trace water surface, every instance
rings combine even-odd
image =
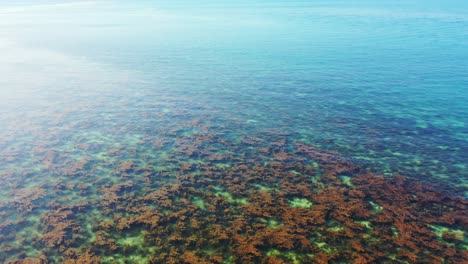
[[[0,5],[0,118],[1,130],[0,183],[0,219],[7,224],[0,226],[0,261],[42,257],[52,264],[81,257],[104,262],[161,263],[170,261],[236,263],[255,261],[317,262],[324,259],[334,262],[363,258],[372,261],[460,260],[466,257],[466,241],[462,228],[468,170],[468,51],[468,6],[461,1],[352,1],[203,1],[196,4],[186,1],[33,1],[24,1]],[[385,222],[385,216],[396,219],[409,212],[420,233],[410,233],[416,226]],[[335,210],[353,207],[348,203],[359,204],[351,216],[333,216]],[[222,232],[208,235],[208,229],[223,229],[231,240],[226,241]],[[371,253],[376,248],[387,253],[388,260]],[[291,245],[272,240],[271,236],[295,242]],[[308,232],[291,231],[294,226],[311,228]],[[270,207],[271,212],[255,213],[257,207]],[[373,183],[382,196],[364,187]],[[295,223],[286,216],[303,214]],[[248,223],[255,231],[237,230]],[[394,207],[409,210],[390,215]],[[417,252],[412,255],[401,249],[402,245]],[[393,246],[386,248],[374,241],[380,240]],[[219,245],[200,238],[225,241]],[[456,196],[444,199],[446,189]],[[275,202],[263,205],[265,195]],[[413,245],[415,235],[425,241]],[[192,216],[202,224],[186,222]],[[393,178],[404,174],[403,184]],[[324,239],[336,233],[336,240]],[[409,240],[394,242],[398,236]]]

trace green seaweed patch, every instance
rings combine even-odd
[[[330,231],[335,232],[339,232],[345,229],[344,228],[343,226],[336,226],[328,228]]]
[[[333,220],[331,221],[327,224],[329,230],[333,232],[339,232],[343,230],[344,228],[344,226],[340,225],[340,223],[336,221]]]
[[[193,204],[197,205],[201,210],[206,210],[205,201],[202,199],[198,197],[194,197],[193,202]]]
[[[379,212],[381,212],[384,208],[380,205],[372,201],[368,202],[370,203],[374,211]]]
[[[296,175],[302,176],[303,174],[295,170],[290,170],[290,172]]]
[[[10,246],[13,246],[17,248],[21,248],[22,250],[26,255],[26,257],[36,258],[42,254],[42,252],[31,245],[33,240],[36,238],[41,237],[43,234],[38,231],[36,226],[32,226],[24,229],[20,231],[16,234],[16,238],[15,241],[11,242]]]
[[[325,242],[316,242],[313,244],[317,245],[318,248],[327,253],[332,253],[333,251],[333,249]]]
[[[273,188],[272,188],[258,184],[254,184],[253,186],[257,188],[259,190],[265,192],[269,192],[273,190]]]
[[[319,175],[315,175],[317,176],[311,176],[311,178],[310,178],[312,183],[315,184],[320,184],[322,186],[324,185],[320,183],[321,176]]]
[[[217,191],[216,196],[220,196],[225,198],[229,203],[234,204],[246,205],[249,204],[248,199],[246,198],[235,198],[228,192],[218,192]]]
[[[224,189],[220,186],[213,186],[213,190],[216,191],[216,194],[222,192],[223,190]]]
[[[269,219],[262,219],[260,220],[261,222],[266,224],[269,228],[278,228],[282,226],[283,225],[279,220],[275,219],[271,219],[273,218]]]
[[[288,260],[288,264],[289,263],[297,264],[302,263],[300,259],[301,259],[301,255],[298,254],[292,251],[282,252],[276,249],[272,249],[267,252],[266,251],[266,256],[273,256],[282,257]],[[311,257],[311,255],[303,255],[306,256]]]
[[[217,162],[219,163],[215,163],[214,165],[219,168],[223,169],[227,169],[232,167],[232,164],[228,163],[227,163]]]
[[[451,238],[451,242],[458,241],[458,242],[464,244],[461,246],[465,249],[468,249],[468,242],[465,236],[465,234],[464,230],[451,228],[443,226],[437,225],[430,225],[434,234],[441,239],[446,239],[444,238],[447,234]],[[456,243],[448,243],[447,244],[453,245]]]
[[[128,235],[116,240],[116,244],[121,248],[121,254],[116,254],[112,256],[108,259],[103,262],[106,263],[148,263],[148,259],[149,253],[153,253],[153,248],[145,246],[145,232],[141,232],[132,235]]]
[[[273,250],[269,250],[266,254],[268,256],[278,256],[283,254],[278,250],[276,249],[271,249]]]
[[[116,243],[117,244],[121,246],[134,247],[138,247],[142,246],[145,242],[145,239],[143,234],[141,234],[137,236],[127,236],[117,240]]]
[[[269,219],[268,222],[268,226],[272,228],[277,228],[281,226],[282,225],[280,221],[273,219]]]
[[[308,200],[304,198],[299,198],[295,197],[297,198],[293,198],[289,203],[290,206],[294,208],[311,208],[313,204]]]
[[[198,250],[201,252],[201,253],[211,257],[214,256],[220,256],[220,253],[218,249],[213,247],[205,247],[201,249]]]
[[[352,178],[349,176],[342,175],[340,176],[339,177],[344,184],[350,187],[354,187],[354,184],[352,182]]]
[[[355,221],[355,223],[359,224],[367,228],[368,229],[372,229],[372,225],[371,225],[370,221]]]
[[[233,264],[235,263],[235,259],[234,256],[229,256],[225,258],[223,262],[223,264]]]

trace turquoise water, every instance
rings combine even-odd
[[[89,249],[88,245],[96,242],[98,219],[119,222],[134,204],[162,186],[185,182],[188,173],[196,178],[204,173],[206,164],[227,170],[242,164],[268,164],[275,160],[287,164],[309,164],[319,158],[307,156],[300,160],[268,156],[282,151],[299,156],[296,144],[306,144],[358,165],[364,170],[389,177],[403,175],[414,181],[437,185],[436,190],[455,188],[462,197],[466,190],[468,173],[468,4],[463,1],[266,1],[203,1],[196,4],[188,1],[68,1],[25,1],[0,5],[0,139],[0,181],[4,187],[0,188],[0,218],[22,231],[14,234],[6,227],[0,226],[2,246],[0,261],[45,255],[51,263],[63,261],[68,255],[42,238],[47,231],[55,230],[46,216],[55,210],[74,211],[73,218],[82,228],[70,247],[101,257],[104,263],[127,261],[146,264],[153,251],[147,248],[154,241],[132,229],[131,233],[108,232],[119,249],[110,255]],[[229,189],[231,182],[207,187],[204,182],[196,182],[195,186],[204,192],[185,196],[203,211],[209,209],[208,193],[235,205],[235,215],[251,200],[246,193]],[[293,252],[297,245],[291,248],[261,247],[262,256],[279,256],[286,261],[307,262],[309,248]],[[209,245],[203,251],[215,261],[212,252],[218,252],[226,263],[240,261],[240,256]],[[263,183],[256,178],[249,188],[271,190],[281,185],[274,179]],[[98,202],[107,188],[113,189],[122,201]],[[308,201],[290,194],[281,205],[310,205]],[[80,202],[90,203],[82,215],[75,212]],[[460,223],[451,226],[433,220],[451,231],[460,229]],[[280,219],[262,219],[274,229]],[[322,242],[313,242],[327,254],[333,251],[333,246],[324,251]],[[120,215],[116,216],[106,210],[113,206]],[[191,170],[180,170],[185,163],[192,164]],[[275,149],[266,154],[258,150],[263,148]],[[466,239],[462,238],[460,243],[466,251]],[[401,258],[397,249],[391,258]],[[217,175],[209,181],[223,181]],[[327,227],[339,228],[329,221]],[[36,234],[29,238],[21,232]]]
[[[98,65],[108,76],[101,78],[103,82],[110,82],[125,75],[134,92],[147,100],[161,94],[176,97],[182,93],[195,102],[203,101],[219,108],[219,114],[239,120],[254,121],[250,128],[256,130],[275,128],[294,132],[299,140],[337,151],[386,173],[400,173],[439,178],[461,185],[467,176],[467,73],[467,26],[466,5],[459,1],[450,1],[443,4],[433,1],[407,3],[403,1],[376,3],[361,1],[350,3],[340,1],[312,2],[253,1],[234,3],[205,2],[196,5],[185,2],[170,3],[138,1],[134,3],[88,3],[59,6],[37,14],[38,7],[18,14],[13,12],[3,27],[8,39],[14,39],[26,48],[47,49]],[[120,83],[110,89],[126,97],[126,91],[118,86],[129,86]],[[34,61],[37,67],[46,62]],[[80,90],[84,87],[67,87]]]

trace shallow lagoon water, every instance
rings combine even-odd
[[[312,262],[388,261],[413,262],[420,260],[455,262],[466,260],[465,216],[468,149],[468,120],[467,63],[468,18],[463,11],[467,5],[455,0],[442,5],[434,1],[409,4],[398,1],[380,3],[331,1],[310,3],[301,1],[207,2],[202,4],[137,1],[131,4],[117,1],[24,3],[0,7],[1,87],[1,146],[0,261],[5,262],[16,260],[58,263],[87,259],[91,263],[181,263]]]

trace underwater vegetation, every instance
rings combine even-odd
[[[378,263],[468,263],[468,91],[467,13],[468,1],[263,1],[78,1],[25,0],[0,2],[0,160],[0,264],[46,264],[265,263]]]
[[[466,236],[468,203],[459,188],[419,180],[406,176],[386,177],[375,174],[363,165],[357,165],[336,153],[329,152],[291,139],[289,134],[279,131],[265,131],[256,135],[247,134],[233,135],[229,126],[208,119],[186,118],[190,114],[159,112],[160,123],[166,124],[160,130],[139,134],[130,139],[116,140],[126,134],[125,129],[107,135],[91,133],[66,141],[72,146],[64,146],[65,133],[52,135],[38,133],[27,157],[17,151],[18,147],[2,154],[1,159],[9,165],[0,172],[0,183],[8,188],[3,190],[0,205],[0,262],[6,263],[302,263],[467,263],[468,247]]]

